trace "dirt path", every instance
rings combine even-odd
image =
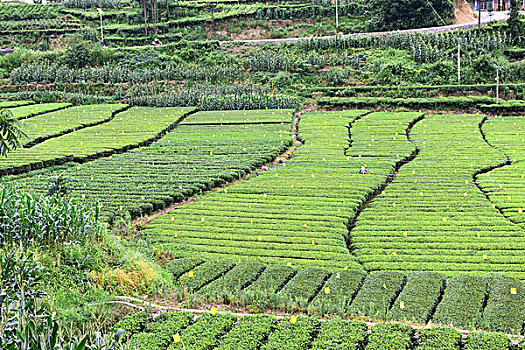
[[[466,0],[456,0],[456,7],[455,11],[456,15],[456,20],[455,24],[462,24],[474,22],[476,21],[476,19],[473,14],[472,8],[469,5]]]
[[[265,172],[270,168],[278,164],[291,159],[296,149],[304,144],[298,139],[298,126],[301,115],[310,111],[313,110],[313,107],[309,107],[293,115],[292,130],[292,138],[294,142],[294,145],[278,156],[271,162],[255,170],[250,174],[238,180],[229,183],[222,186],[211,189],[201,196],[191,197],[181,202],[175,204],[156,213],[149,216],[137,219],[132,222],[132,226],[144,226],[161,216],[166,214],[182,206],[195,202],[199,199],[204,198],[215,192],[228,188],[228,187],[236,184],[245,182]]]

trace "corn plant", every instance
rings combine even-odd
[[[1,184],[0,189],[0,244],[7,244],[14,241],[24,247],[36,245],[42,248],[53,246],[63,243],[78,243],[90,238],[94,238],[99,235],[101,228],[99,221],[99,206],[95,205],[91,210],[87,205],[79,203],[72,199],[55,194],[48,197],[25,192],[18,187],[10,184]]]

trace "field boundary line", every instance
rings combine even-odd
[[[378,187],[367,194],[364,199],[359,205],[353,217],[349,219],[347,225],[348,231],[347,242],[347,248],[351,255],[355,252],[352,246],[352,231],[354,228],[359,216],[370,204],[377,197],[394,181],[399,170],[405,165],[413,161],[418,156],[420,151],[416,145],[414,151],[409,155],[400,160],[394,165],[394,169],[391,174],[388,174],[384,182]],[[407,140],[411,143],[414,143],[410,138],[410,133],[413,127],[419,122],[425,119],[426,114],[424,113],[409,123],[405,132]],[[352,141],[351,128],[352,124],[361,119],[364,115],[355,119],[350,124],[349,129],[350,141],[348,150],[352,147],[353,139]],[[361,262],[357,261],[361,264]]]
[[[484,189],[481,185],[478,180],[478,176],[482,174],[489,173],[497,169],[503,168],[512,164],[513,163],[507,154],[503,151],[497,148],[489,142],[483,130],[483,126],[486,121],[490,119],[489,117],[485,116],[480,122],[478,126],[483,140],[488,145],[494,150],[504,155],[506,160],[502,163],[479,170],[473,174],[473,181],[477,188],[494,207],[494,208],[498,210],[503,217],[518,227],[518,229],[522,230],[521,226],[511,218],[504,214],[503,209],[491,200],[490,196]]]
[[[64,106],[55,108],[50,110],[42,111],[35,113],[33,113],[27,116],[19,118],[16,118],[20,121],[26,120],[41,115],[49,113],[53,113],[59,111],[64,110],[68,108],[74,107],[73,104],[72,104]],[[21,107],[25,107],[30,106],[32,105],[29,105],[25,106],[18,106]],[[18,107],[13,107],[16,108]]]
[[[134,149],[146,147],[159,140],[178,126],[179,126],[180,122],[192,114],[196,113],[199,110],[197,109],[184,113],[183,115],[170,125],[162,130],[152,137],[133,145],[126,145],[122,147],[108,151],[98,152],[84,157],[74,156],[65,156],[60,159],[54,159],[32,164],[29,170],[27,166],[21,166],[0,170],[0,176],[17,175],[22,175],[21,178],[30,171],[45,169],[53,166],[62,165],[69,162],[81,164],[98,159],[113,156],[111,155],[121,154]],[[131,109],[131,106],[126,107]],[[120,113],[121,111],[116,112]]]

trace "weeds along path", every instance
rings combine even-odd
[[[479,189],[491,203],[493,207],[499,210],[502,215],[510,221],[521,226],[525,231],[525,216],[524,212],[525,206],[525,140],[523,130],[525,130],[525,117],[509,117],[489,118],[485,117],[479,124],[479,130],[485,143],[501,154],[506,159],[500,164],[482,169],[474,174],[473,178],[476,185]]]
[[[497,209],[493,208],[472,180],[474,174],[501,162],[502,155],[486,144],[479,132],[479,123],[483,116],[450,114],[429,116],[412,127],[410,138],[420,151],[416,159],[402,167],[388,189],[362,212],[352,231],[353,251],[367,270],[416,271],[430,271],[452,274],[501,272],[522,279],[525,275],[522,267],[525,260],[524,232],[516,225],[505,219]]]

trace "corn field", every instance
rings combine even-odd
[[[191,80],[214,81],[226,79],[233,79],[237,78],[243,74],[243,69],[238,66],[198,67],[184,68],[180,66],[171,65],[167,65],[162,68],[134,69],[123,66],[107,66],[94,68],[72,69],[54,64],[34,64],[20,67],[11,73],[11,84],[41,84],[64,83],[96,82],[99,83],[141,83],[153,81],[174,80]]]
[[[99,206],[86,206],[66,197],[55,195],[48,197],[25,192],[15,186],[3,183],[0,188],[0,244],[4,245],[17,244],[24,246],[36,245],[41,246],[52,246],[63,243],[76,242],[82,242],[87,239],[96,237],[100,232],[101,227],[99,221]]]

